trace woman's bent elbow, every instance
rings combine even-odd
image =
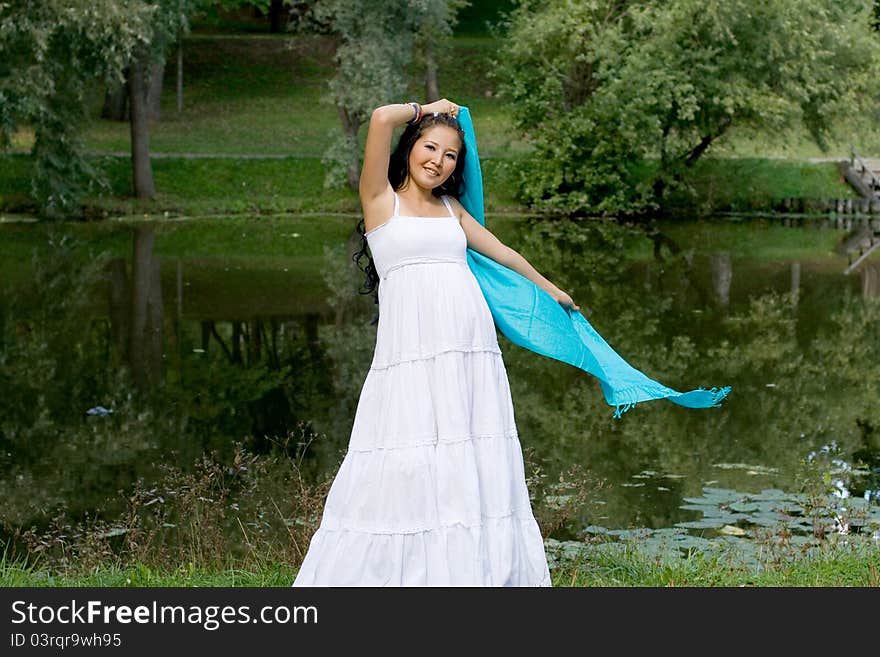
[[[371,114],[370,121],[371,124],[386,123],[388,118],[388,106],[382,106],[375,108]]]

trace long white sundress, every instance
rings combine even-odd
[[[399,199],[395,193],[394,216],[366,234],[380,280],[377,337],[372,363],[363,385],[346,454],[329,491],[320,525],[314,535],[293,586],[551,586],[543,541],[530,504],[508,379],[490,310],[466,259],[467,239],[445,196],[449,217],[418,217],[399,214]]]

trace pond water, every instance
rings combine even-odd
[[[587,478],[588,491],[566,521],[548,533],[561,541],[630,530],[678,531],[676,536],[741,535],[782,522],[807,536],[818,530],[803,505],[816,491],[847,502],[850,516],[824,519],[873,533],[880,523],[880,261],[870,260],[846,277],[847,258],[834,250],[847,233],[824,220],[789,227],[770,220],[662,221],[647,229],[597,221],[489,219],[489,227],[558,285],[570,292],[598,331],[632,364],[676,390],[731,385],[732,393],[720,408],[691,411],[663,401],[644,403],[615,420],[592,376],[518,347],[498,335],[511,385],[519,435],[529,461],[530,486],[550,509],[576,498],[573,488],[552,485],[577,466]],[[299,448],[303,470],[316,480],[332,475],[346,446],[360,389],[369,367],[375,338],[373,299],[356,291],[363,278],[347,257],[355,244],[350,217],[264,217],[189,221],[0,226],[0,318],[0,518],[5,541],[23,528],[46,526],[61,508],[72,519],[110,512],[138,480],[149,482],[170,462],[186,469],[206,450],[230,459],[237,443],[257,454],[291,449],[291,437],[309,444]]]

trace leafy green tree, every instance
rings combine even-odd
[[[77,213],[82,195],[104,185],[101,173],[86,160],[80,135],[85,120],[87,95],[94,81],[102,79],[117,85],[127,80],[135,193],[139,198],[150,198],[155,194],[149,155],[149,126],[148,93],[151,76],[161,78],[165,49],[187,30],[187,17],[199,7],[202,0],[124,0],[119,2],[76,0],[17,0],[0,4],[0,145],[8,145],[12,134],[22,126],[31,126],[36,134],[33,152],[36,162],[32,193],[45,216],[63,216]]]
[[[689,168],[736,125],[779,131],[799,121],[823,148],[837,118],[876,99],[880,45],[868,26],[874,2],[863,0],[845,4],[834,0],[679,0],[675,2],[620,0],[554,0],[547,2],[521,0],[509,19],[507,40],[498,65],[516,125],[530,137],[536,149],[522,184],[526,201],[561,211],[610,213],[660,206],[670,189],[684,185]]]
[[[8,148],[13,134],[23,126],[31,127],[36,135],[33,150],[36,165],[32,183],[32,194],[45,216],[59,216],[75,212],[80,196],[101,180],[98,173],[85,158],[80,133],[86,117],[86,101],[89,84],[96,79],[120,80],[134,52],[148,43],[154,8],[138,0],[15,0],[0,3],[0,148]]]

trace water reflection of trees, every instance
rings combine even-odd
[[[129,364],[135,384],[141,388],[159,382],[162,372],[164,308],[162,298],[160,261],[154,256],[155,229],[151,224],[144,224],[133,229],[131,268],[131,277],[128,276],[125,258],[112,259],[107,265],[111,329],[118,354]]]
[[[731,256],[706,254],[678,245],[658,249],[661,259],[633,263],[625,255],[646,240],[645,233],[609,223],[541,222],[525,225],[513,245],[579,301],[598,330],[633,364],[676,388],[731,383],[735,391],[721,409],[694,412],[661,401],[643,405],[615,421],[594,378],[500,340],[511,383],[521,441],[534,448],[549,471],[583,463],[599,477],[622,483],[643,470],[657,472],[635,487],[616,486],[605,492],[607,516],[638,525],[663,526],[685,518],[678,509],[682,495],[696,494],[716,462],[745,462],[781,467],[780,475],[762,483],[789,489],[794,483],[786,473],[814,446],[833,440],[866,463],[878,453],[873,427],[880,426],[876,404],[880,379],[878,277],[876,266],[861,269],[861,296],[842,275],[819,277],[804,264],[751,269]],[[345,447],[376,338],[371,299],[356,295],[361,278],[342,251],[327,250],[323,268],[331,316],[312,311],[297,315],[237,316],[216,303],[214,316],[185,316],[184,264],[157,259],[152,231],[145,227],[132,232],[132,260],[83,260],[75,244],[56,244],[51,256],[37,263],[34,288],[20,293],[3,314],[0,369],[0,446],[5,459],[0,481],[0,517],[8,527],[43,522],[54,507],[82,515],[166,459],[187,465],[206,449],[222,454],[240,440],[254,451],[271,451],[293,429],[321,437],[309,450],[306,465],[315,474],[332,470]],[[88,416],[84,411],[100,404],[115,411],[107,416]],[[746,489],[754,483],[746,474],[727,473]],[[107,298],[106,312],[94,302]]]
[[[222,306],[216,319],[184,320],[180,261],[162,261],[155,255],[153,227],[144,225],[131,231],[131,261],[89,255],[87,245],[60,238],[34,264],[34,285],[6,298],[0,320],[0,445],[4,467],[0,476],[0,519],[6,532],[31,525],[43,526],[58,512],[74,519],[90,513],[140,478],[151,479],[160,463],[175,462],[187,468],[207,449],[222,458],[234,451],[236,441],[257,452],[297,448],[286,440],[288,435],[312,436],[311,413],[321,414],[331,399],[325,354],[318,335],[320,316],[313,312],[297,317],[255,317],[222,320]],[[173,288],[163,290],[162,269],[170,270]]]
[[[800,271],[787,270],[769,293],[763,280],[753,281],[758,291],[732,305],[730,295],[733,263],[728,257],[709,257],[703,269],[696,265],[701,257],[681,255],[647,267],[653,275],[628,278],[623,248],[628,237],[609,236],[609,227],[577,226],[550,229],[536,224],[523,240],[525,254],[535,262],[549,262],[548,274],[554,281],[567,257],[552,252],[563,248],[571,233],[578,233],[580,262],[565,284],[590,293],[579,302],[590,308],[590,320],[628,360],[651,375],[680,389],[713,384],[732,384],[734,393],[721,409],[693,411],[658,402],[643,405],[620,420],[613,420],[595,381],[575,370],[503,342],[522,441],[535,445],[549,464],[584,463],[599,476],[620,482],[643,470],[682,476],[663,485],[670,493],[640,487],[618,488],[607,495],[609,516],[661,527],[680,519],[680,493],[696,494],[716,463],[751,463],[778,466],[780,475],[763,480],[763,486],[796,487],[791,475],[801,458],[814,446],[834,439],[851,452],[865,447],[860,423],[878,421],[880,384],[880,304],[855,298],[843,278],[830,293],[824,287],[804,310],[791,288],[801,289]],[[745,473],[726,473],[729,485],[753,486],[755,480]],[[711,296],[697,292],[711,286],[716,292]],[[547,386],[534,385],[536,381],[554,382]],[[560,240],[546,239],[555,232]]]

